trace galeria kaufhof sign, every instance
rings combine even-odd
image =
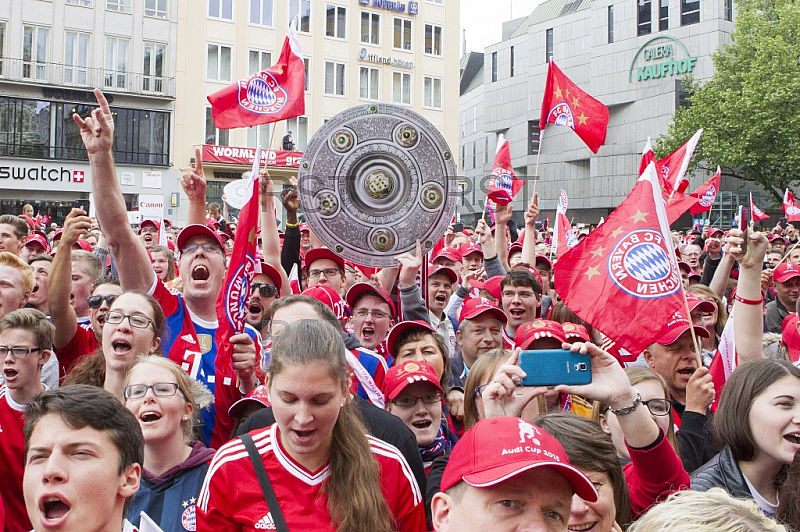
[[[631,63],[629,74],[629,81],[643,81],[671,77],[692,72],[698,58],[691,56],[685,45],[679,40],[670,36],[657,36],[644,43],[637,51]]]

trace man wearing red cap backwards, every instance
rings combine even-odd
[[[774,269],[773,276],[775,284],[776,299],[766,305],[766,326],[767,332],[780,333],[783,321],[794,309],[797,301],[800,296],[800,266],[788,262],[784,262]]]
[[[527,530],[539,532],[567,531],[573,494],[591,502],[597,501],[597,492],[589,479],[582,473],[571,465],[561,444],[545,431],[517,417],[503,417],[481,420],[464,435],[453,450],[441,481],[440,491],[432,498],[432,522],[436,532],[484,532],[490,530]]]

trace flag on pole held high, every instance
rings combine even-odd
[[[794,197],[793,192],[792,194],[787,187],[784,197],[783,202],[782,209],[785,213],[788,221],[800,221],[800,207]]]
[[[693,192],[689,195],[697,199],[697,203],[690,209],[691,214],[698,214],[704,212],[710,211],[719,192],[721,179],[721,170],[718,166],[716,173],[707,181]]]
[[[290,25],[278,62],[266,70],[254,74],[206,97],[212,106],[212,110],[215,127],[225,129],[247,127],[280,121],[305,114],[305,70],[302,55],[296,34],[297,16]]]
[[[575,84],[556,66],[555,62],[551,60],[549,64],[540,117],[540,128],[544,130],[547,124],[553,124],[559,126],[567,126],[573,130],[595,154],[605,141],[609,119],[609,112],[606,106],[582,90]]]
[[[511,161],[509,143],[501,133],[498,137],[498,141],[492,175],[487,192],[487,199],[491,199],[495,204],[504,206],[511,202],[524,184],[522,180],[516,178]]]
[[[604,223],[561,257],[555,265],[555,287],[566,305],[579,316],[615,342],[618,347],[633,353],[639,353],[662,336],[662,330],[677,316],[686,316],[681,291],[681,278],[673,248],[663,198],[658,185],[655,164],[651,163],[628,196],[609,216]]]
[[[704,129],[701,128],[685,143],[675,151],[666,157],[657,162],[658,172],[665,182],[670,193],[676,192],[683,193],[688,186],[689,182],[685,175],[694,151]]]
[[[565,213],[559,211],[557,214],[558,221],[557,225],[559,229],[558,238],[558,242],[556,251],[556,255],[559,259],[570,249],[576,246],[579,241],[572,226]]]
[[[749,199],[750,203],[751,221],[760,221],[771,218],[765,213],[754,204],[752,196],[752,192],[750,192]]]

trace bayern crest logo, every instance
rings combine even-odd
[[[800,214],[800,208],[796,206],[789,206],[786,210],[786,214],[789,215],[796,215]]]
[[[498,171],[493,172],[493,175],[495,175],[495,186],[508,191],[512,191],[512,184],[513,178],[508,171],[503,169],[499,169],[499,173]]]
[[[621,237],[614,247],[608,259],[608,274],[616,285],[629,295],[642,299],[656,299],[676,294],[681,286],[680,276],[669,257],[662,234],[651,229],[636,229]]]
[[[181,519],[181,523],[184,529],[189,532],[196,532],[196,505],[192,504],[186,508],[182,514]]]
[[[247,309],[247,301],[250,291],[250,281],[255,273],[255,264],[252,256],[246,255],[244,263],[238,267],[232,282],[227,288],[225,301],[226,303],[226,314],[229,321],[236,331],[243,328]]]
[[[714,202],[715,198],[717,194],[717,188],[712,184],[709,188],[704,194],[698,201],[701,206],[706,207],[711,206]]]
[[[574,117],[571,108],[567,104],[562,102],[554,106],[549,113],[547,123],[552,123],[558,126],[566,126],[574,129]]]
[[[274,114],[280,112],[285,106],[288,100],[288,95],[285,89],[281,86],[273,75],[268,72],[259,72],[239,82],[239,89],[238,93],[239,105],[248,111],[260,114]]]

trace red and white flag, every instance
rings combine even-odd
[[[719,400],[727,380],[738,365],[738,358],[735,347],[735,338],[733,330],[733,315],[736,309],[736,305],[734,304],[720,338],[717,355],[713,359],[709,367],[709,373],[712,377],[712,381],[714,385],[715,398],[711,406],[712,412],[716,412]]]
[[[792,194],[787,187],[784,197],[783,202],[782,209],[785,213],[788,221],[800,221],[800,207]]]
[[[575,232],[571,225],[571,224],[565,213],[559,211],[557,214],[557,220],[558,234],[556,251],[556,255],[559,259],[570,249],[576,246],[579,241]]]
[[[296,34],[297,16],[290,25],[278,62],[266,70],[254,74],[208,96],[208,100],[211,104],[215,126],[220,129],[247,127],[275,122],[305,114],[305,70],[302,55]]]
[[[511,161],[509,144],[502,134],[499,134],[492,176],[487,192],[487,199],[491,199],[495,204],[503,206],[511,202],[523,185],[523,181],[516,178]]]
[[[750,192],[749,199],[750,203],[751,221],[759,221],[771,218],[754,204],[752,196],[752,192]]]
[[[721,177],[721,170],[718,166],[716,174],[689,195],[697,199],[697,203],[689,210],[693,214],[697,214],[711,210],[720,189]]]
[[[687,169],[697,144],[704,129],[699,129],[690,139],[674,152],[666,157],[657,162],[658,170],[671,193],[676,192],[683,193],[688,186],[689,182],[685,175]]]

